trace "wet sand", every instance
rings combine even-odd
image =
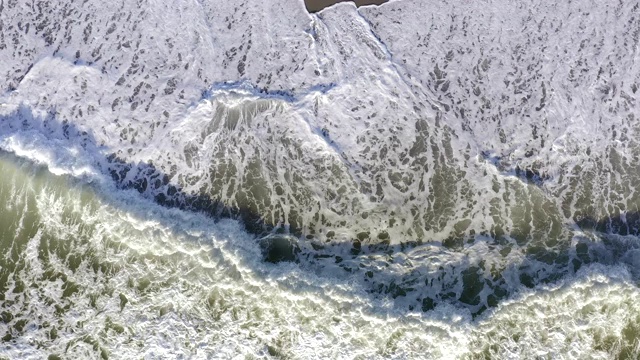
[[[332,5],[339,2],[347,1],[349,0],[305,0],[306,7],[309,12],[316,12],[324,8]],[[354,0],[356,6],[370,5],[372,4],[379,5],[388,1],[389,0]]]

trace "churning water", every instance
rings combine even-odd
[[[378,7],[341,3],[310,15],[301,0],[226,1],[29,2],[0,0],[0,267],[0,358],[66,359],[191,358],[491,359],[566,358],[637,359],[640,355],[640,111],[640,5],[633,2],[491,0],[487,2],[395,0]]]
[[[516,291],[492,309],[473,319],[468,310],[443,303],[423,313],[419,303],[412,311],[397,305],[390,298],[374,296],[359,276],[340,273],[316,275],[311,269],[290,263],[270,264],[262,261],[258,243],[233,220],[216,221],[204,215],[164,207],[140,198],[135,190],[118,190],[52,174],[45,168],[5,153],[0,156],[0,188],[3,256],[0,261],[2,355],[8,358],[174,358],[399,358],[531,358],[536,357],[603,358],[636,358],[640,352],[640,291],[637,286],[637,263],[622,265],[591,264],[551,282]],[[461,292],[468,292],[480,286],[463,274]],[[433,278],[455,277],[441,269]],[[394,267],[393,255],[388,255],[388,266]],[[453,269],[443,261],[439,264],[444,269]],[[430,257],[428,249],[423,251],[425,260]]]

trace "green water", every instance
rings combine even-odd
[[[0,223],[3,255],[0,259],[0,358],[53,359],[191,358],[291,359],[326,358],[364,359],[379,358],[466,358],[470,359],[517,358],[607,358],[636,359],[640,353],[640,292],[623,268],[596,267],[574,279],[519,294],[499,305],[497,309],[473,321],[466,311],[443,305],[428,313],[400,310],[371,296],[352,278],[317,277],[292,264],[273,265],[261,263],[257,242],[234,221],[213,222],[202,216],[164,208],[137,198],[134,192],[110,192],[68,177],[51,175],[47,169],[2,153],[0,160]]]

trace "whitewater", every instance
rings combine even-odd
[[[145,0],[105,3],[96,0],[35,2],[0,0],[0,358],[179,358],[406,359],[573,358],[636,359],[640,354],[640,133],[638,102],[640,79],[640,4],[636,2],[452,1],[393,0],[382,5],[358,7],[344,2],[310,15],[301,0],[238,1],[195,0],[183,1]],[[284,244],[274,259],[269,245]]]

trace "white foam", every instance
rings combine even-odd
[[[621,272],[638,279],[637,236],[620,236],[639,209],[637,97],[638,76],[637,6],[593,1],[549,4],[543,1],[448,2],[394,1],[377,8],[341,4],[309,16],[299,0],[269,0],[246,6],[242,1],[208,2],[157,1],[143,6],[89,0],[81,5],[51,2],[34,8],[20,1],[4,4],[0,42],[0,107],[0,148],[47,166],[50,172],[95,184],[96,197],[87,210],[75,185],[66,196],[14,186],[9,210],[30,206],[25,199],[36,196],[46,231],[69,242],[69,234],[83,233],[91,248],[116,265],[113,275],[95,275],[88,261],[72,272],[62,260],[49,265],[80,284],[85,295],[95,289],[100,311],[88,305],[87,296],[73,295],[74,304],[62,320],[71,329],[52,345],[56,352],[68,347],[68,356],[88,357],[100,340],[114,357],[208,356],[265,355],[269,344],[299,357],[452,357],[484,351],[506,358],[543,356],[604,357],[627,346],[622,339],[612,348],[596,328],[610,315],[613,320],[604,326],[617,339],[628,322],[621,312],[637,313],[637,287]],[[311,244],[323,244],[329,259],[301,259],[302,266],[260,264],[256,241],[232,221],[220,221],[151,204],[154,192],[116,191],[110,175],[112,154],[137,171],[150,163],[185,195],[203,194],[232,208],[259,204],[255,215],[274,228],[300,230],[302,249],[313,256]],[[482,281],[501,275],[496,282],[512,297],[477,323],[470,316],[488,303],[488,287],[479,292],[480,302],[460,310],[464,271],[475,270]],[[12,310],[57,321],[55,305],[65,306],[61,278],[30,294],[41,302],[19,302]],[[565,320],[585,301],[622,310],[604,314],[587,311],[579,323],[551,323],[558,330],[549,338],[535,322],[552,313]],[[45,357],[31,339],[47,339],[46,330],[28,322],[30,333],[4,349],[10,356]],[[351,244],[360,236],[362,244],[424,242],[423,246],[388,254],[382,250],[351,257]],[[522,274],[546,281],[559,275],[558,285],[523,291]],[[31,268],[15,276],[40,283],[41,258],[30,256]],[[150,293],[134,289],[145,278],[167,280]],[[438,306],[425,314],[420,311],[424,297],[438,298]],[[391,285],[414,289],[404,296],[385,295]],[[494,329],[498,340],[485,339],[482,329]],[[136,171],[128,172],[119,186],[136,180]],[[124,327],[122,333],[107,325],[107,317]],[[121,312],[118,288],[129,300]],[[584,265],[591,260],[611,267]],[[605,229],[613,222],[622,229]],[[577,250],[587,244],[587,254]]]

